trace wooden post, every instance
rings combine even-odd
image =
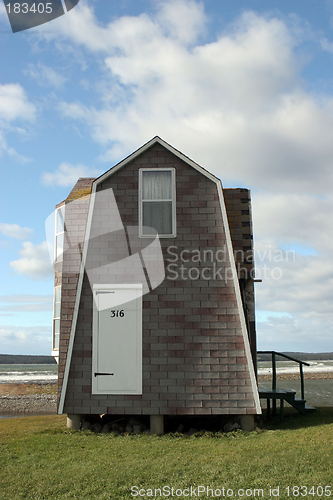
[[[276,378],[276,356],[275,352],[272,352],[272,389],[275,390],[276,390],[277,381]]]
[[[304,364],[300,363],[300,370],[301,386],[301,397],[304,401],[305,398],[304,383],[304,380],[303,365]]]
[[[276,354],[273,350],[272,355],[272,388],[275,392],[277,384],[276,373]],[[276,414],[276,400],[274,397],[272,400],[272,413],[274,417]]]

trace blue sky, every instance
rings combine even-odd
[[[252,195],[257,271],[263,282],[256,285],[258,348],[288,351],[333,351],[333,275],[331,218],[333,207],[333,1],[296,0],[144,1],[81,0],[68,14],[42,26],[13,34],[4,7],[0,3],[0,163],[2,191],[0,217],[0,353],[50,354],[51,346],[53,276],[46,249],[44,223],[56,204],[65,198],[78,177],[99,175],[157,134],[195,161],[221,178],[224,187],[250,187]]]

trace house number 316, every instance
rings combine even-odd
[[[124,310],[111,310],[111,318],[116,317],[124,317]]]

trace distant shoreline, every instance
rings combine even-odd
[[[311,361],[318,361],[333,360],[333,352],[312,353],[298,352],[283,352],[280,354],[284,354],[295,359],[306,362]],[[272,357],[271,353],[268,351],[263,354],[258,353],[257,358],[257,362],[262,362],[271,361]],[[282,357],[276,352],[277,361],[288,361],[287,359]]]
[[[333,379],[333,372],[314,372],[310,373],[304,373],[304,380],[320,380]],[[298,373],[285,373],[281,374],[277,374],[277,380],[300,380],[300,374]],[[271,381],[272,379],[272,375],[270,374],[266,374],[268,375],[258,375],[258,381]]]
[[[53,356],[41,355],[18,355],[0,354],[0,364],[38,364],[56,364],[55,358]]]

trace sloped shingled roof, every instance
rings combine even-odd
[[[69,202],[86,197],[86,196],[90,196],[93,182],[96,178],[92,177],[88,178],[79,178],[75,185],[69,194],[67,198],[55,206],[57,208],[64,204],[65,203]]]

